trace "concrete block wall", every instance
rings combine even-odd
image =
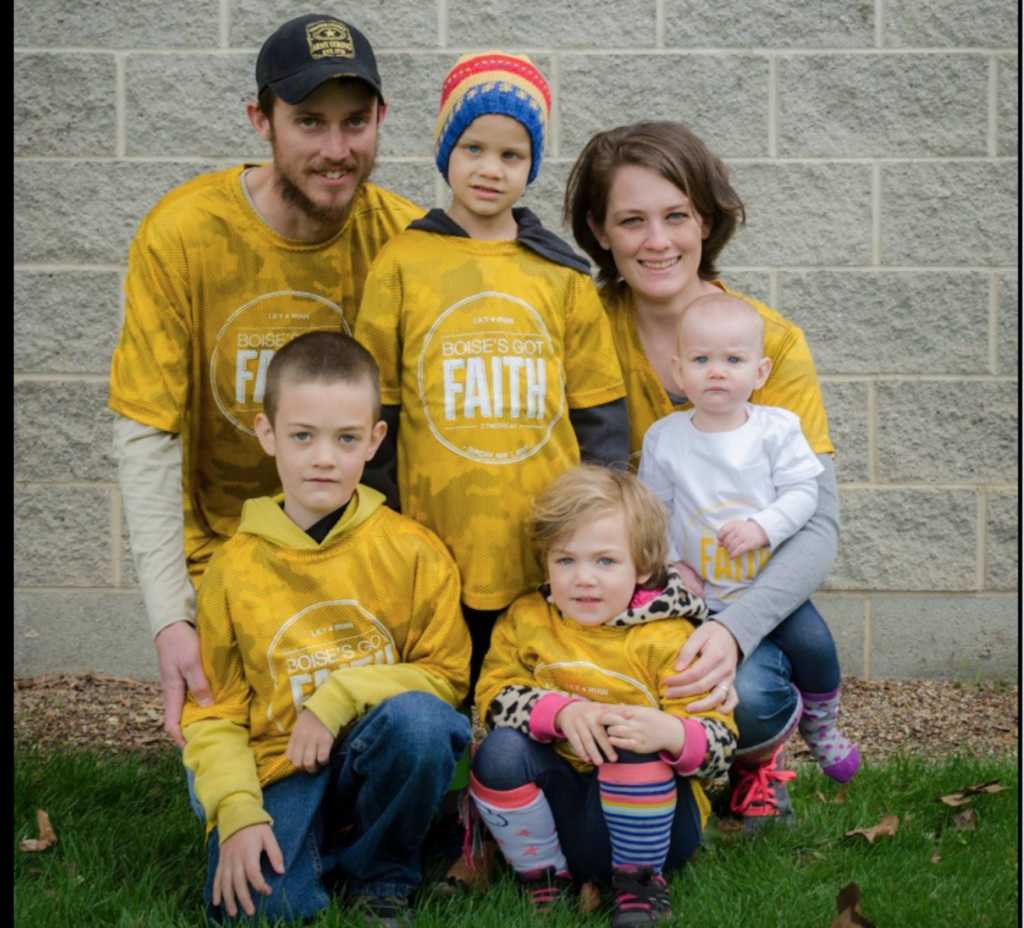
[[[496,46],[531,53],[553,85],[555,108],[545,166],[527,201],[555,228],[565,175],[593,131],[647,117],[687,121],[729,164],[750,220],[723,256],[727,280],[772,304],[804,328],[815,356],[836,444],[843,519],[840,557],[818,603],[837,636],[846,673],[864,677],[1008,676],[1017,672],[1018,555],[1018,7],[1010,0],[582,0],[325,0],[312,8],[352,19],[374,42],[391,108],[382,136],[377,181],[427,205],[447,202],[431,159],[431,133],[441,78],[460,53]],[[164,191],[198,172],[268,155],[242,114],[259,45],[277,24],[308,9],[278,0],[15,0],[15,670],[18,675],[83,670],[154,677],[156,668],[129,553],[111,453],[105,377],[119,325],[127,245],[138,221]]]

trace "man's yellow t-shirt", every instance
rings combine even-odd
[[[516,241],[487,241],[411,228],[388,243],[369,273],[355,334],[381,365],[382,403],[401,406],[398,435],[398,482],[402,511],[434,530],[451,549],[462,573],[463,601],[474,609],[500,609],[544,578],[526,534],[524,525],[533,499],[554,477],[580,461],[579,446],[568,415],[570,408],[587,408],[621,399],[624,389],[607,319],[589,274],[541,256]]]
[[[311,330],[350,331],[354,325],[368,268],[384,243],[424,211],[405,199],[367,183],[356,195],[344,227],[328,241],[311,244],[288,239],[274,232],[257,214],[244,189],[242,175],[248,164],[197,177],[167,194],[144,219],[129,251],[124,325],[111,363],[109,407],[121,415],[182,438],[185,552],[191,574],[197,579],[213,551],[235,531],[244,500],[276,492],[279,484],[273,460],[263,453],[253,433],[254,416],[261,410],[266,371],[275,350],[295,336]]]
[[[834,449],[829,438],[826,414],[812,357],[802,330],[760,301],[729,289],[719,281],[713,281],[715,286],[753,306],[765,321],[765,356],[772,359],[772,370],[764,386],[752,394],[750,403],[783,407],[799,416],[803,433],[815,454],[833,453]],[[630,448],[633,467],[638,465],[644,434],[653,423],[675,411],[692,408],[689,402],[674,405],[646,356],[636,330],[635,307],[628,290],[619,294],[606,291],[602,294],[610,321],[626,387],[630,422]]]

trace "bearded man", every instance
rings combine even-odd
[[[244,500],[278,492],[274,461],[262,453],[252,427],[261,408],[267,367],[276,349],[307,330],[353,330],[368,268],[382,245],[424,211],[409,201],[369,183],[386,108],[372,45],[354,26],[330,16],[310,14],[285,22],[263,44],[256,65],[257,96],[245,106],[249,122],[273,150],[270,163],[241,165],[196,177],[166,194],[142,221],[129,250],[124,323],[112,360],[108,405],[115,412],[114,448],[133,555],[158,656],[166,732],[183,747],[180,719],[186,687],[202,705],[210,699],[194,627],[196,586],[212,554],[235,532]]]

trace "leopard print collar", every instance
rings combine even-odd
[[[626,610],[604,624],[613,627],[625,627],[642,624],[669,618],[686,618],[698,624],[708,615],[704,600],[691,593],[685,588],[679,575],[670,565],[667,569],[668,578],[664,587],[652,598],[638,605],[634,605],[639,597],[635,597]],[[545,583],[540,586],[539,591],[547,602],[554,605],[549,584]]]

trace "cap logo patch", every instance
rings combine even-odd
[[[311,58],[315,60],[326,58],[354,58],[354,49],[351,34],[348,28],[343,22],[327,20],[310,23],[306,26],[306,36]]]

